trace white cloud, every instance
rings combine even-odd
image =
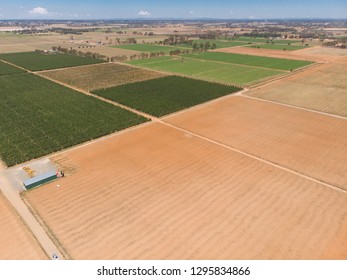
[[[193,11],[189,11],[189,14],[195,14],[195,12]]]
[[[138,12],[138,15],[143,16],[149,16],[150,14],[150,12],[142,10]]]
[[[47,15],[48,13],[48,12],[47,8],[40,7],[36,7],[29,11],[30,14],[37,15]]]
[[[235,13],[232,11],[230,11],[230,14],[233,15]]]

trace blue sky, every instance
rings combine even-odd
[[[110,19],[133,18],[185,18],[190,19],[206,17],[212,18],[235,19],[272,18],[347,18],[347,0],[319,0],[315,1],[311,0],[257,0],[189,0],[158,1],[124,0],[120,1],[104,0],[82,0],[78,1],[70,0],[43,0],[39,1],[33,0],[0,0],[0,19]]]

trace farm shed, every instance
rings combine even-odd
[[[31,178],[28,179],[23,181],[23,186],[25,190],[31,189],[35,187],[39,186],[43,184],[51,181],[57,178],[57,173],[54,171],[51,171],[44,173],[35,177]]]

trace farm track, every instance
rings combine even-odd
[[[48,258],[51,258],[54,253],[61,259],[63,259],[63,256],[58,249],[58,248],[49,237],[47,233],[41,226],[34,216],[30,211],[21,198],[19,193],[17,189],[12,188],[10,184],[2,173],[0,171],[0,189],[2,193],[12,205],[16,210],[25,223],[34,235],[46,253]]]

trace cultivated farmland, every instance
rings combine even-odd
[[[306,71],[284,79],[275,83],[270,86],[266,86],[261,88],[253,90],[246,94],[251,96],[283,103],[333,114],[347,117],[347,76],[346,69],[347,63],[338,64],[333,63],[323,65],[307,70]]]
[[[66,54],[46,54],[39,52],[23,52],[21,53],[16,53],[0,54],[0,59],[14,64],[29,70],[34,71],[61,68],[83,65],[94,64],[104,62],[97,59]]]
[[[152,79],[165,76],[165,74],[124,65],[112,63],[95,65],[94,65],[56,70],[44,72],[42,74],[48,77],[68,84],[88,91],[115,86],[123,84]]]
[[[25,71],[21,69],[8,64],[0,61],[0,76],[7,75],[16,74],[25,72]]]
[[[129,45],[124,45],[112,46],[115,48],[125,49],[130,50],[142,52],[157,53],[163,52],[164,53],[168,53],[171,51],[178,50],[176,49],[184,50],[187,48],[172,46],[163,46],[151,44],[127,44]]]
[[[240,88],[187,78],[175,76],[169,76],[147,81],[128,84],[94,92],[96,94],[106,98],[136,109],[158,117],[178,111],[188,107],[208,101],[234,92],[240,90]]]
[[[0,260],[28,260],[33,259],[38,260],[47,259],[47,257],[44,253],[37,241],[32,234],[28,229],[15,211],[9,203],[0,192],[0,210],[1,216],[0,221]]]
[[[249,83],[258,82],[273,76],[281,74],[284,72],[278,70],[257,68],[253,67],[213,61],[198,59],[183,57],[185,58],[159,57],[161,58],[156,58],[140,60],[136,60],[129,62],[129,64],[146,67],[147,68],[156,70],[170,72],[195,77],[201,79],[217,82],[240,85],[244,85]]]
[[[298,68],[306,66],[312,64],[310,61],[294,60],[274,58],[257,56],[245,55],[229,53],[215,52],[207,52],[199,54],[189,54],[182,56],[185,57],[206,60],[225,62],[244,65],[274,69],[281,70],[289,70]]]
[[[66,88],[40,77],[27,73],[0,77],[0,120],[0,156],[6,164],[10,166],[22,162],[66,148],[88,140],[144,122],[144,118],[109,104]]]
[[[53,183],[26,193],[26,197],[74,259],[347,259],[347,253],[347,196],[342,193],[270,165],[201,139],[192,135],[158,123],[148,125],[84,147],[67,152],[52,160],[58,162],[65,159],[79,167],[74,174],[61,180],[59,188]],[[219,111],[212,111],[214,116]]]
[[[233,96],[201,107],[166,119],[170,123],[216,141],[220,142],[259,157],[297,171],[301,173],[347,190],[347,165],[342,163],[347,163],[347,124],[346,120],[306,111],[260,100],[256,100],[245,97]]]

